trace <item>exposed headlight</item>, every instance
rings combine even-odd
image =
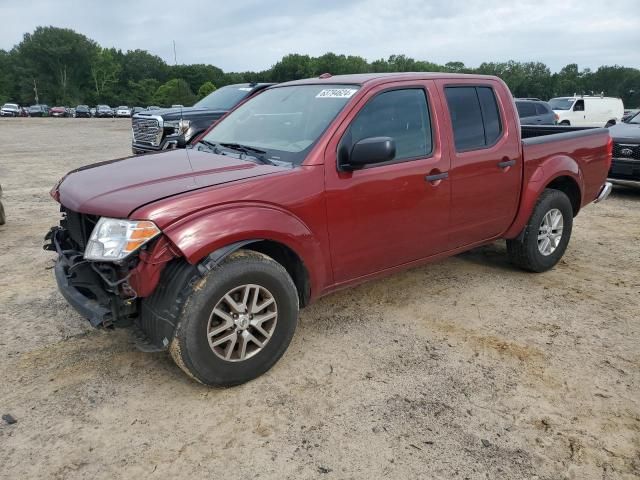
[[[181,120],[165,121],[164,124],[165,127],[169,127],[174,129],[174,133],[180,135],[184,135],[188,130],[190,126],[190,120],[180,119]]]
[[[160,229],[151,221],[124,220],[102,217],[97,223],[93,230],[85,250],[84,256],[85,260],[106,261],[118,261],[125,258],[161,233]]]

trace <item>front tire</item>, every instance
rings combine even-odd
[[[541,195],[524,230],[516,239],[507,240],[507,249],[510,260],[516,265],[526,270],[534,272],[543,272],[549,270],[555,266],[563,256],[569,242],[572,230],[573,216],[573,208],[567,195],[562,191],[551,189],[545,189]]]
[[[296,328],[299,308],[296,287],[284,267],[266,255],[248,250],[240,250],[232,254],[220,265],[214,268],[192,287],[180,316],[174,337],[170,346],[170,352],[176,364],[190,376],[203,384],[214,386],[231,386],[247,382],[265,373],[278,361],[288,347]]]

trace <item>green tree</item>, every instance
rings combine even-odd
[[[211,82],[207,81],[207,82],[203,83],[198,90],[198,97],[201,99],[207,96],[216,90],[216,86]]]
[[[20,95],[24,98],[33,98],[32,88],[34,79],[38,82],[40,91],[53,103],[65,103],[82,97],[89,83],[90,75],[90,59],[94,56],[98,46],[94,41],[72,30],[53,27],[37,27],[33,34],[28,33],[24,35],[22,42],[15,47],[15,54],[19,65],[18,69],[21,79],[21,90]]]
[[[173,104],[178,104],[186,106],[192,105],[197,99],[191,90],[188,83],[182,79],[172,79],[159,87],[158,88],[153,97],[153,103],[162,106],[169,106]]]
[[[121,66],[116,59],[116,53],[115,49],[100,49],[95,55],[91,62],[91,74],[93,81],[96,102],[111,102],[114,92],[115,87],[118,83]]]

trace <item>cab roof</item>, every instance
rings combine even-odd
[[[499,80],[498,77],[485,75],[469,74],[460,74],[440,72],[402,72],[398,73],[368,73],[364,74],[332,75],[323,75],[319,77],[310,78],[291,81],[278,84],[277,86],[283,86],[313,84],[335,84],[368,85],[384,83],[395,81],[418,80],[451,79],[450,80],[474,79],[481,80],[492,79]]]

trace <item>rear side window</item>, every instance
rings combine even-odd
[[[525,102],[516,102],[516,105],[518,112],[520,118],[530,117],[536,115],[536,108],[533,103]]]
[[[445,93],[453,127],[456,150],[461,151],[486,147],[495,143],[502,133],[502,127],[498,107],[493,89],[489,87],[445,87]]]
[[[535,104],[536,112],[539,115],[544,115],[550,113],[549,110],[545,104],[541,103],[537,103]]]
[[[381,136],[392,137],[396,143],[396,156],[394,160],[400,160],[427,156],[432,150],[432,137],[429,113],[425,93],[422,89],[415,88],[413,89],[394,90],[381,93],[369,101],[358,114],[350,126],[345,138],[352,146],[361,139]]]

